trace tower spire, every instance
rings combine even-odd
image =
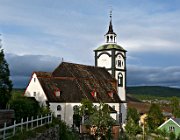
[[[112,8],[110,11],[110,18],[109,29],[107,33],[108,34],[115,34],[113,31],[112,18]]]
[[[114,43],[116,43],[116,34],[113,30],[112,19],[112,10],[111,8],[109,16],[110,18],[109,27],[108,31],[105,35],[106,41],[106,43],[111,43],[109,44]]]

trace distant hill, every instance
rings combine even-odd
[[[136,87],[127,87],[127,94],[135,96],[137,95],[138,96],[142,95],[142,96],[146,95],[145,96],[163,97],[170,97],[175,96],[180,98],[180,89],[178,88],[163,87],[159,86],[140,86]]]

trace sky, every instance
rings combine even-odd
[[[117,43],[127,50],[127,86],[150,86],[154,85],[159,86],[180,87],[180,0],[64,0],[15,0],[0,0],[0,25],[1,43],[4,50],[6,59],[9,65],[12,80],[15,88],[24,88],[27,86],[33,71],[51,71],[57,67],[62,61],[90,65],[94,65],[94,54],[93,50],[105,43],[104,36],[108,29],[109,21],[109,12],[112,8],[112,16],[113,28],[117,35]]]

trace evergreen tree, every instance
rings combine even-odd
[[[148,126],[150,131],[156,131],[154,130],[158,128],[158,126],[159,126],[163,123],[164,119],[162,112],[160,109],[159,105],[155,104],[152,104],[148,113],[147,122]]]
[[[171,104],[172,114],[175,116],[173,117],[179,118],[180,116],[180,106],[179,99],[176,97],[172,97],[171,99],[171,103],[170,106]]]
[[[3,49],[2,49],[0,45],[0,109],[5,109],[6,107],[6,105],[9,100],[11,96],[12,87],[12,83],[10,79],[9,80],[10,73],[9,69],[8,64],[5,59],[4,57],[5,57]]]
[[[127,112],[127,123],[125,127],[126,131],[129,135],[134,136],[138,134],[139,132],[140,134],[142,130],[140,126],[139,127],[139,122],[140,116],[138,112],[137,113],[137,109],[133,108],[129,108]]]
[[[127,115],[127,120],[132,119],[137,125],[139,123],[140,117],[140,116],[136,108],[128,108]]]

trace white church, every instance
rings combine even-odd
[[[45,106],[49,105],[50,109],[54,114],[55,116],[64,121],[69,125],[73,125],[73,121],[74,109],[81,104],[82,99],[87,99],[93,102],[94,105],[99,105],[100,102],[106,103],[114,110],[110,115],[120,124],[124,124],[126,120],[127,107],[126,98],[126,50],[116,43],[116,39],[117,35],[113,30],[112,19],[112,15],[110,15],[110,20],[108,32],[105,35],[105,42],[106,43],[94,50],[95,54],[95,66],[90,66],[79,64],[63,62],[52,72],[33,72],[29,83],[27,87],[24,95],[30,97],[34,97],[40,104]]]

